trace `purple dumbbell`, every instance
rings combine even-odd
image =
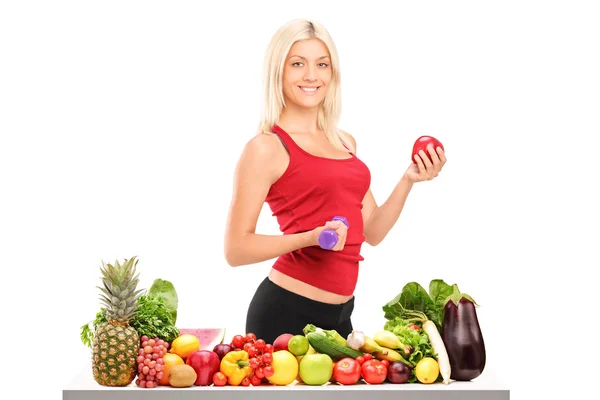
[[[327,230],[322,231],[318,238],[319,245],[323,249],[330,250],[334,248],[338,241],[338,237],[335,231],[330,229],[325,229]],[[345,217],[341,216],[335,216],[331,221],[340,221],[344,223],[349,228],[349,224]]]

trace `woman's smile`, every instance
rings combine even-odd
[[[311,96],[315,95],[320,87],[321,86],[298,86],[304,93],[306,95]]]

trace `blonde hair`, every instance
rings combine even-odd
[[[318,127],[325,132],[329,141],[335,148],[344,149],[344,144],[337,127],[341,112],[341,96],[339,60],[336,47],[330,35],[323,25],[314,21],[299,19],[295,19],[280,27],[271,39],[264,58],[263,75],[262,110],[258,130],[258,134],[271,132],[272,127],[278,122],[285,104],[282,87],[282,78],[285,61],[291,47],[296,41],[311,39],[319,39],[324,43],[330,53],[332,76],[324,101],[319,105],[318,120]]]

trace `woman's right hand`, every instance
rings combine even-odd
[[[312,239],[313,245],[319,246],[318,239],[321,233],[325,230],[333,230],[338,237],[338,241],[331,251],[341,251],[344,247],[347,235],[347,226],[341,221],[336,220],[327,222],[322,226],[318,227],[312,230]]]

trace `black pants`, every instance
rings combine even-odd
[[[261,338],[271,345],[279,335],[284,333],[297,334],[303,334],[303,329],[308,324],[312,324],[327,331],[333,329],[346,339],[353,329],[351,315],[354,308],[354,297],[344,304],[330,304],[316,301],[291,292],[275,284],[267,277],[259,286],[248,308],[246,324],[246,332],[255,334],[257,338]]]

